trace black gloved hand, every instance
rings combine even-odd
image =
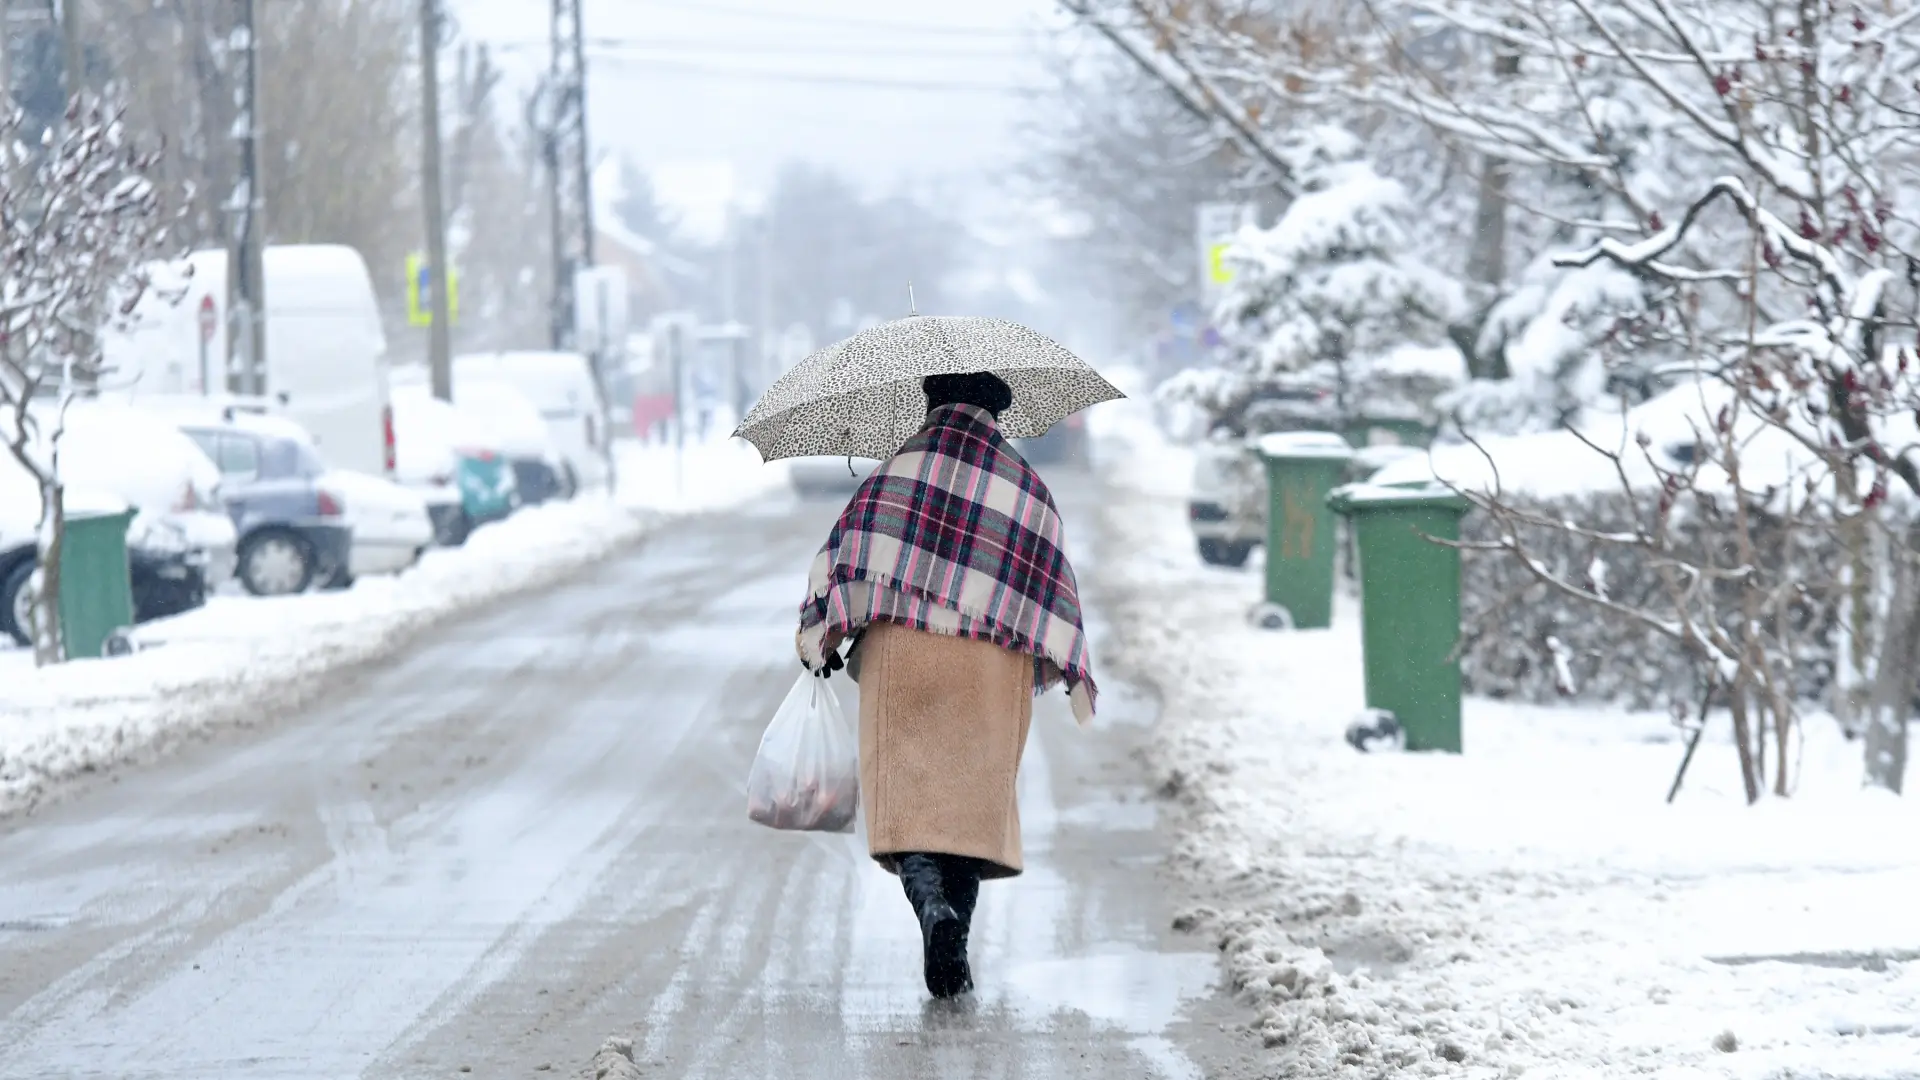
[[[819,669],[810,669],[815,676],[823,679],[830,678],[834,672],[842,670],[846,665],[837,651],[827,653],[824,664]]]

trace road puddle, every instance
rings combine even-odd
[[[1185,1004],[1213,990],[1220,973],[1218,956],[1205,952],[1163,953],[1118,943],[1091,954],[1010,965],[1005,974],[1008,1005],[1037,1020],[1064,1011],[1081,1013],[1098,1024],[1131,1034],[1158,1036],[1174,1023]]]

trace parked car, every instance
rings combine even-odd
[[[182,548],[206,591],[217,587],[233,575],[237,536],[222,504],[219,471],[201,450],[164,417],[119,402],[79,399],[67,407],[60,442],[61,471],[65,484],[116,496],[137,511],[128,532],[129,544],[142,549],[171,550]],[[53,430],[55,402],[34,403],[44,433]]]
[[[70,482],[121,496],[139,511],[129,529],[136,542],[148,531],[163,530],[178,534],[211,591],[230,580],[235,572],[237,534],[226,511],[218,468],[197,446],[164,417],[143,409],[99,400],[69,407],[61,444],[62,472]],[[169,547],[175,542],[167,537],[158,542]]]
[[[837,457],[807,457],[792,460],[789,465],[789,484],[801,498],[849,498],[859,486],[880,464],[873,459]]]
[[[139,497],[151,508],[139,508],[127,530],[129,574],[136,621],[149,621],[201,607],[211,586],[231,573],[235,532],[223,514],[205,508],[218,502],[217,473],[196,447],[163,423],[125,409],[99,409],[83,401],[69,409],[68,428],[62,439],[62,466],[66,481],[65,507],[70,517],[90,512],[125,512]],[[40,497],[36,483],[10,456],[0,456],[0,631],[24,646],[29,643],[26,614],[30,601],[29,580],[37,564]]]
[[[182,428],[219,466],[227,509],[239,536],[237,576],[245,589],[255,595],[287,595],[302,592],[318,582],[333,582],[343,571],[350,572],[353,536],[344,495],[326,480],[330,468],[310,443],[293,432],[272,429],[257,420],[242,422],[209,425],[189,424]]]
[[[546,421],[533,401],[511,383],[495,379],[471,378],[459,380],[454,387],[454,405],[483,432],[490,445],[498,445],[513,472],[519,505],[538,505],[563,495],[565,463],[555,448]],[[396,387],[425,387],[427,373],[420,368],[397,369],[393,375]]]
[[[456,357],[453,362],[454,398],[461,401],[463,384],[472,381],[504,382],[521,391],[538,409],[547,426],[553,449],[560,459],[562,496],[570,498],[580,490],[604,486],[610,477],[608,414],[587,358],[578,353],[525,351],[473,354]]]
[[[231,426],[256,434],[305,442],[329,468],[318,480],[320,486],[343,497],[352,538],[348,563],[317,582],[323,588],[345,588],[358,576],[398,573],[413,566],[433,538],[427,505],[418,494],[380,476],[334,468],[302,425],[276,411],[261,412],[230,406],[220,414],[219,426]],[[204,431],[209,426],[204,422],[195,426]]]
[[[30,578],[38,563],[37,525],[39,514],[39,498],[37,490],[18,469],[8,469],[12,477],[0,485],[0,631],[21,646],[30,645]],[[156,528],[143,534],[128,547],[129,576],[136,622],[145,622],[193,610],[205,603],[206,587],[202,571],[189,558],[189,549],[176,531]],[[125,512],[126,502],[109,494],[68,487],[64,500],[69,515],[97,512]]]
[[[436,541],[445,547],[463,544],[474,528],[509,516],[517,502],[516,478],[507,458],[485,433],[483,426],[459,407],[432,397],[423,386],[399,386],[394,393],[397,440],[397,476],[400,483],[421,494],[427,501]],[[444,496],[450,489],[459,499],[450,503]]]
[[[1242,567],[1264,538],[1266,522],[1265,483],[1260,463],[1245,442],[1230,437],[1208,440],[1195,448],[1192,482],[1188,503],[1188,517],[1200,557],[1207,565]]]
[[[394,442],[384,334],[370,274],[363,258],[353,248],[337,245],[269,245],[263,251],[266,353],[264,396],[308,432],[312,441],[333,466],[385,477],[393,470]],[[135,307],[130,327],[103,335],[105,357],[116,371],[113,392],[139,403],[153,396],[208,396],[225,391],[220,358],[227,356],[227,254],[223,249],[192,252],[183,262],[154,264],[155,279],[172,287],[150,290]],[[210,316],[215,332],[203,344],[201,318]]]

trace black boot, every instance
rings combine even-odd
[[[943,891],[948,902],[954,909],[961,925],[959,954],[963,975],[963,992],[974,988],[968,955],[968,941],[981,885],[980,864],[978,860],[962,856],[940,856]]]
[[[951,998],[971,988],[966,955],[966,926],[945,894],[941,861],[932,855],[913,853],[899,857],[897,868],[904,890],[920,921],[923,939],[923,975],[928,991],[936,998]]]

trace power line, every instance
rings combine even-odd
[[[594,58],[600,62],[695,75],[762,81],[802,83],[822,85],[948,92],[969,92],[1028,97],[1052,92],[1049,88],[1024,85],[975,82],[874,78],[789,71],[722,67],[696,63],[618,55],[598,55]]]
[[[996,38],[1014,38],[1024,36],[1024,32],[1012,28],[934,24],[920,24],[796,13],[753,7],[745,7],[710,3],[706,0],[651,0],[652,5],[721,16],[754,18],[774,22],[893,32],[924,34],[946,37],[958,36]]]

